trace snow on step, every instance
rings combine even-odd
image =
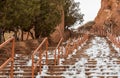
[[[91,59],[95,59],[97,61],[96,66],[95,68],[90,68],[88,69],[90,70],[85,73],[90,73],[89,77],[98,77],[102,76],[107,77],[112,77],[116,76],[119,77],[120,75],[119,71],[120,73],[120,68],[118,64],[119,60],[115,58],[109,57],[110,55],[110,50],[108,45],[105,39],[103,38],[97,37],[96,36],[94,40],[92,40],[92,45],[90,49],[87,49],[85,53],[89,55]]]
[[[104,38],[96,37],[91,41],[91,43],[87,45],[89,45],[91,46],[87,49],[86,50],[84,53],[88,55],[90,57],[89,59],[85,58],[82,58],[68,69],[62,75],[66,77],[64,78],[89,78],[87,77],[93,78],[104,77],[119,78],[120,76],[120,60],[116,58],[110,57],[110,52],[109,45],[108,45],[106,40]],[[69,57],[71,57],[70,55]]]

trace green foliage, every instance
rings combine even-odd
[[[3,10],[0,12],[4,14],[0,16],[2,19],[0,21],[0,26],[6,27],[4,28],[7,30],[11,30],[13,31],[18,28],[18,26],[23,30],[29,30],[31,25],[34,18],[34,11],[35,13],[34,8],[36,5],[37,4],[33,4],[34,0],[14,0],[16,1],[10,0],[3,0],[2,2],[4,3],[0,6],[0,10]]]
[[[57,25],[58,24],[60,23],[61,19],[61,13],[57,6],[56,7],[56,3],[54,3],[50,0],[41,0],[41,3],[40,12],[39,16],[36,17],[35,24],[36,37],[43,36],[41,37],[47,36],[51,35],[49,34],[51,33],[55,30],[54,29]]]
[[[65,0],[64,2],[64,6],[65,20],[65,28],[71,27],[73,24],[77,22],[81,24],[84,20],[83,21],[83,17],[84,15],[80,13],[79,4],[80,3],[73,1],[75,0]]]
[[[35,27],[35,33],[36,37],[42,36],[43,37],[48,36],[54,31],[56,26],[61,22],[61,18],[63,14],[62,12],[64,12],[65,18],[65,29],[67,26],[67,28],[71,26],[77,21],[79,21],[81,23],[83,20],[83,16],[80,12],[79,14],[79,4],[74,2],[74,0],[0,0],[0,28],[5,29],[5,31],[18,31],[16,30],[21,29],[23,31],[30,31],[30,30],[34,25]]]

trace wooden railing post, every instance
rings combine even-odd
[[[11,68],[10,73],[10,78],[14,78],[13,74],[14,70],[14,54],[15,42],[15,38],[13,37],[9,39],[1,44],[0,45],[0,49],[6,45],[7,44],[11,42],[12,42],[12,46],[11,57],[8,58],[10,59],[8,59],[0,66],[0,70],[1,70],[9,63],[11,63],[11,67],[10,70]]]
[[[68,46],[66,44],[65,51],[65,57],[67,57],[68,53]]]
[[[47,52],[48,46],[47,39],[48,41],[47,37],[45,38],[44,39],[41,43],[35,50],[32,55],[32,78],[34,78],[35,69],[36,69],[39,64],[39,73],[41,74],[42,69],[41,71],[42,65],[41,63],[42,59],[42,53],[45,51],[42,52],[41,46],[42,47],[44,43],[46,47],[45,49],[47,50],[45,50],[46,56],[46,64],[47,62],[47,54],[48,56]],[[37,63],[34,64],[34,56],[38,51],[39,53],[39,58],[37,62]]]
[[[118,35],[118,45],[120,42],[119,36]]]
[[[13,78],[14,65],[14,56],[15,44],[15,37],[12,42],[12,52],[11,59],[12,57],[11,66],[11,78]]]
[[[48,41],[46,41],[46,65],[48,65]]]
[[[82,41],[81,43],[82,38],[80,36],[80,41],[79,45],[81,45]]]
[[[83,36],[78,37],[77,42],[75,41],[73,41],[73,45],[71,46],[70,43],[70,42],[67,43],[65,47],[65,49],[66,51],[64,56],[66,57],[64,58],[68,57],[68,53],[69,55],[76,47],[77,50],[78,46],[79,46],[83,43],[87,41],[89,37],[88,34],[84,34],[86,35],[81,35]],[[71,52],[71,48],[72,47],[72,50]]]
[[[32,55],[32,78],[34,78],[34,55]]]
[[[55,49],[54,61],[55,59],[54,63],[56,66],[56,55],[57,49]]]
[[[62,42],[63,38],[61,38],[57,46],[56,46],[54,58],[54,63],[56,66],[57,63],[57,59],[59,64],[59,47]],[[56,51],[57,52],[58,50],[58,57],[57,55]]]
[[[40,58],[39,67],[39,72],[41,75],[41,72],[42,68],[41,70],[42,64],[41,65],[42,57],[42,50],[40,48],[39,53],[39,60]]]
[[[66,49],[67,47],[66,52],[66,56],[68,57],[69,52],[68,48],[69,50],[70,45],[69,42],[67,46]]]
[[[60,53],[60,47],[58,47],[58,65],[59,65]]]

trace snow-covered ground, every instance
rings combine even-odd
[[[99,78],[96,76],[106,76],[104,77],[111,76],[118,76],[118,78],[120,77],[120,65],[118,65],[115,61],[119,60],[116,58],[114,58],[110,57],[110,52],[109,45],[108,45],[106,40],[104,38],[96,37],[91,41],[92,42],[88,45],[91,46],[90,48],[86,49],[85,53],[89,56],[90,56],[90,59],[84,58],[79,59],[79,61],[72,66],[66,71],[65,71],[63,75],[67,78],[85,78],[89,77],[85,74],[85,71],[86,73],[85,68],[87,68],[87,67],[86,63],[90,60],[94,60],[93,59],[97,62],[95,65],[96,66],[93,70],[93,68],[90,68],[90,70],[86,72],[90,72],[92,73],[88,76],[91,76],[93,78]]]
[[[120,47],[117,47],[113,42],[112,45],[117,52],[120,53]],[[120,35],[119,37],[116,37],[115,41],[116,39],[119,43],[120,39]],[[110,41],[111,41],[108,37],[106,38]]]
[[[116,45],[112,44],[112,45],[117,52],[120,53],[120,47],[119,49]]]
[[[86,53],[92,58],[90,59],[95,59],[97,62],[96,66],[96,70],[93,69],[89,70],[95,73],[92,74],[91,75],[96,77],[97,76],[102,76],[103,75],[107,77],[108,76],[120,76],[120,65],[118,65],[116,61],[119,59],[115,58],[114,58],[110,56],[110,51],[109,46],[104,38],[96,37],[95,36],[95,40],[92,40],[92,44],[93,44],[91,48],[87,50],[86,50],[85,54]],[[100,69],[105,69],[103,71]]]
[[[105,76],[105,78],[107,78],[109,76],[118,76],[118,78],[120,78],[120,65],[116,63],[118,62],[115,62],[120,60],[118,59],[114,57],[114,58],[110,56],[110,51],[111,53],[109,46],[107,42],[104,38],[99,37],[95,37],[91,42],[91,43],[87,45],[91,46],[87,49],[86,49],[84,53],[88,55],[91,58],[87,59],[89,58],[83,58],[85,57],[77,59],[79,61],[77,62],[73,65],[69,65],[69,68],[61,75],[64,76],[66,78],[88,78],[88,75],[85,74],[86,72],[90,72],[90,75],[89,76],[92,78],[98,78],[98,76]],[[48,69],[47,70],[47,66],[45,66],[45,69],[44,67],[41,75],[39,75],[39,72],[38,75],[37,74],[36,78],[41,78],[39,77],[43,75],[48,75],[44,73],[46,73]],[[69,55],[67,59],[73,58],[71,56],[76,54],[77,50],[80,50],[81,48],[79,45],[78,49],[75,49],[72,54]],[[96,64],[92,65],[93,64],[87,64],[92,60],[96,61]],[[60,59],[60,65],[62,65],[62,61],[64,61],[64,59]],[[119,52],[118,48],[116,48],[113,44],[113,46],[117,51],[118,52]],[[90,68],[87,66],[95,66],[95,68]],[[87,68],[91,70],[88,71],[84,70]],[[82,44],[82,47],[84,44],[86,43]]]
[[[38,76],[37,74],[36,78],[40,78],[42,76],[48,76],[50,75],[46,74],[48,69],[44,68],[43,67],[42,72],[40,75],[38,72]],[[78,50],[80,50],[82,46],[83,46],[87,43],[83,43],[82,45],[78,47],[78,49],[74,49],[71,55],[70,53],[67,59],[70,59],[72,55],[75,55],[77,51]],[[59,48],[63,50],[60,50],[60,54],[63,54],[64,55],[66,51],[65,47],[61,47]],[[51,55],[51,52],[48,52],[48,58],[50,59],[54,59],[54,53]],[[60,59],[59,63],[60,61],[59,65],[62,66],[63,64],[61,63],[65,60],[62,58],[60,58]],[[28,63],[27,62],[28,67],[30,64],[30,67],[32,63],[30,59]],[[77,42],[78,40],[73,39],[72,42]],[[66,44],[70,41],[65,41],[67,42],[63,42]],[[58,50],[56,50],[56,53],[58,56]],[[48,67],[47,64],[46,67]],[[71,68],[73,67],[71,66],[70,66]],[[53,53],[54,52],[55,52],[54,50]],[[68,75],[64,75],[66,76]],[[35,55],[35,57],[36,57],[36,56]],[[37,59],[38,59],[38,58],[37,57]],[[42,59],[43,59],[43,58],[42,57]],[[81,63],[82,63],[82,62],[81,61]],[[68,70],[69,70],[69,69],[68,68]],[[72,72],[71,71],[71,73],[72,73]],[[67,78],[68,78],[69,77],[67,77]]]

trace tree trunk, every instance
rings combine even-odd
[[[29,32],[27,32],[27,35],[26,40],[28,40],[29,36]]]
[[[4,32],[5,34],[4,30],[2,35],[3,43],[5,41]]]
[[[14,39],[18,41],[19,40],[17,35],[17,31],[14,31],[14,35],[12,35],[16,38]]]
[[[29,32],[31,35],[32,39],[35,39],[35,37],[34,37],[32,32],[30,30]]]
[[[0,45],[2,42],[2,34],[0,32]]]
[[[2,29],[0,27],[0,45],[2,42]]]
[[[23,32],[23,30],[20,31],[22,31],[21,34],[21,39],[23,42],[23,35],[24,37]]]
[[[0,28],[0,44],[5,41],[4,39],[4,35],[3,30],[4,29]]]

